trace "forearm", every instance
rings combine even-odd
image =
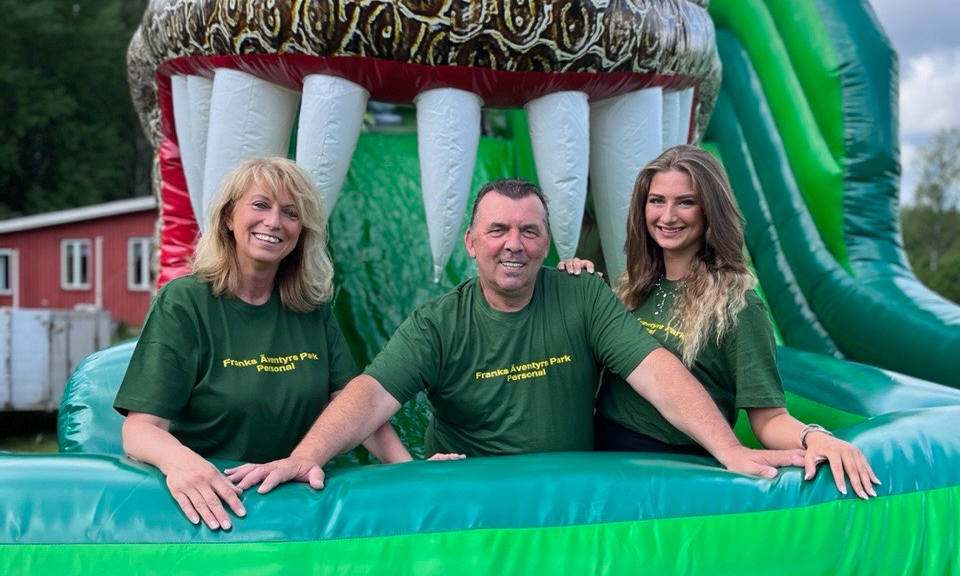
[[[760,443],[768,449],[785,449],[802,448],[800,441],[800,432],[804,424],[790,415],[785,408],[756,408],[747,410],[752,430]]]
[[[292,457],[311,460],[322,466],[334,457],[358,445],[367,439],[385,423],[401,406],[378,382],[369,376],[361,375],[352,380],[342,392],[338,394],[323,412],[292,453]]]
[[[392,424],[388,421],[382,425],[369,437],[363,443],[364,447],[380,462],[386,464],[411,461],[412,458],[405,446],[404,446]]]
[[[167,476],[171,467],[193,458],[201,458],[198,454],[178,441],[168,430],[154,423],[131,416],[125,420],[122,430],[123,449],[129,457],[154,466],[161,470]]]
[[[647,356],[644,360],[627,378],[628,383],[645,398],[671,423],[719,459],[724,450],[742,446],[711,397],[675,356],[663,348],[659,348]]]

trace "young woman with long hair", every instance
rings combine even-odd
[[[737,207],[724,169],[709,153],[697,147],[684,145],[668,149],[644,168],[636,180],[628,217],[625,270],[616,281],[615,293],[664,347],[676,354],[706,388],[732,426],[740,409],[745,409],[753,432],[764,447],[772,449],[805,448],[805,478],[812,478],[818,464],[828,461],[838,490],[846,494],[845,474],[858,497],[876,496],[873,485],[880,483],[859,448],[837,438],[819,425],[801,423],[786,411],[783,387],[776,364],[776,345],[766,308],[754,289],[755,283],[744,256],[743,217]],[[646,451],[706,454],[704,450],[672,425],[622,379],[608,372],[603,378],[597,400],[595,423],[595,445],[598,450]],[[559,263],[561,268],[577,274],[583,269],[593,272],[592,262],[575,259]]]

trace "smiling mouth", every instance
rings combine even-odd
[[[282,241],[277,237],[260,233],[253,233],[254,237],[262,241],[272,244],[278,244]]]
[[[507,268],[514,269],[519,269],[525,266],[527,264],[516,262],[507,262],[505,261],[500,264]]]
[[[657,229],[663,233],[669,235],[674,235],[679,233],[686,229],[686,227],[671,227],[657,226]]]

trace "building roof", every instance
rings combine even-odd
[[[157,202],[155,197],[151,195],[76,208],[50,212],[0,221],[0,234],[15,232],[102,218],[153,209],[157,208]]]

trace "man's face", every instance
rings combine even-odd
[[[518,310],[529,302],[533,294],[537,274],[548,252],[550,240],[545,221],[546,217],[544,206],[536,196],[529,196],[516,201],[494,191],[484,195],[477,207],[473,226],[467,230],[464,240],[469,255],[477,261],[479,280],[488,303],[497,310]]]

